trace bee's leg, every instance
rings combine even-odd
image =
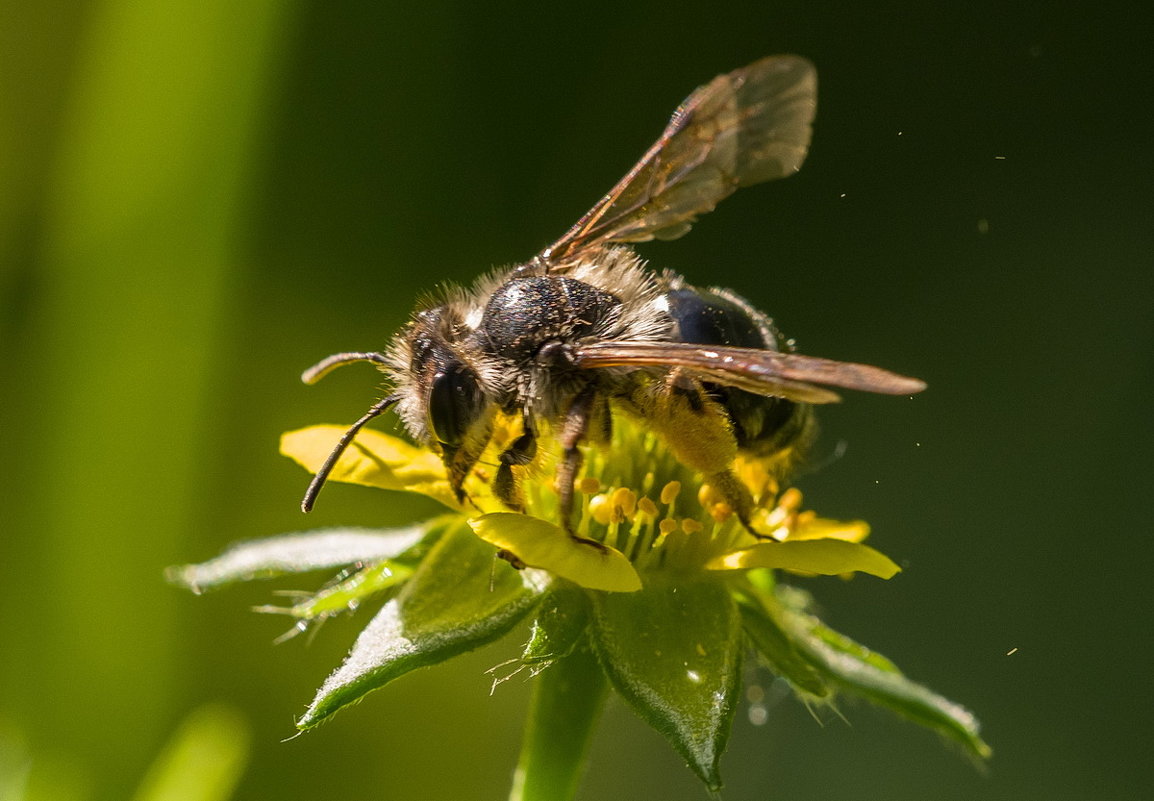
[[[749,489],[729,468],[709,475],[707,482],[718,491],[724,501],[732,510],[747,531],[757,539],[765,539],[753,529],[751,523],[751,517],[754,506],[754,499]]]
[[[661,434],[680,462],[704,474],[746,529],[753,533],[750,522],[755,503],[750,491],[731,469],[737,454],[737,444],[730,420],[723,406],[709,396],[701,382],[682,371],[675,369],[670,372],[661,386],[650,395],[639,394],[633,401],[640,408],[647,411],[646,418],[650,426]]]
[[[572,521],[575,492],[574,485],[583,461],[583,455],[579,447],[580,442],[584,439],[595,411],[597,397],[594,385],[590,385],[578,393],[570,406],[563,423],[560,438],[560,443],[563,449],[562,458],[557,468],[556,485],[559,497],[559,515],[562,525],[574,540],[595,547],[603,552],[607,550],[604,545],[594,540],[577,536],[572,529]]]
[[[440,455],[445,466],[451,488],[459,504],[465,505],[467,497],[463,487],[463,483],[472,467],[472,463],[466,458],[458,457],[461,449],[440,443]]]
[[[464,504],[468,498],[463,485],[490,441],[492,429],[492,418],[490,416],[471,427],[463,442],[459,445],[439,444],[440,454],[445,467],[449,483],[459,503]]]
[[[515,511],[522,511],[523,504],[512,467],[530,464],[537,454],[537,441],[531,418],[526,412],[523,416],[523,432],[499,457],[500,464],[493,485],[494,493],[501,502]]]

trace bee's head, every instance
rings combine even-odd
[[[484,380],[478,373],[467,336],[471,329],[465,324],[462,313],[453,305],[449,304],[419,312],[403,335],[405,364],[397,385],[403,397],[400,407],[402,417],[413,436],[435,446],[440,452],[453,486],[460,493],[460,486],[490,439],[495,406]]]

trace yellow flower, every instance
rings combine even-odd
[[[721,787],[719,764],[741,694],[742,663],[750,651],[808,703],[832,704],[837,693],[856,694],[956,740],[978,758],[990,755],[969,712],[906,678],[890,661],[826,627],[809,609],[808,594],[774,582],[777,569],[808,575],[842,575],[863,572],[889,579],[900,570],[894,562],[861,542],[870,533],[866,523],[825,520],[802,508],[801,494],[792,488],[779,494],[770,465],[739,459],[733,470],[756,501],[748,527],[737,520],[718,492],[677,461],[657,436],[630,419],[620,419],[609,447],[587,449],[570,531],[560,524],[554,479],[557,453],[544,446],[537,462],[517,471],[520,512],[507,510],[491,490],[492,467],[511,432],[499,431],[493,447],[465,482],[463,500],[453,491],[437,454],[377,431],[362,430],[331,471],[330,480],[424,494],[444,504],[449,513],[419,525],[394,530],[325,529],[239,544],[211,561],[170,570],[170,579],[198,592],[233,582],[323,569],[343,571],[318,593],[300,593],[291,607],[260,609],[292,615],[295,633],[324,618],[383,599],[342,664],[327,678],[297,725],[304,731],[412,669],[429,666],[501,638],[523,620],[531,621],[529,640],[505,675],[525,670],[536,678],[533,706],[519,770],[538,775],[565,753],[568,781],[574,778],[606,688],[611,687],[665,737],[711,790]],[[316,426],[284,434],[281,451],[315,474],[345,429]]]
[[[840,522],[823,519],[800,509],[801,495],[795,488],[785,491],[774,506],[756,508],[751,525],[763,539],[751,535],[706,483],[675,461],[656,436],[625,420],[616,425],[612,448],[590,452],[584,478],[577,483],[579,504],[573,533],[606,546],[603,551],[574,540],[556,520],[557,500],[549,475],[557,457],[547,454],[522,483],[526,513],[509,512],[493,495],[482,469],[466,483],[469,503],[464,507],[456,500],[437,455],[377,431],[363,430],[332,471],[329,480],[425,494],[468,516],[471,528],[517,566],[541,568],[588,589],[623,592],[640,590],[646,575],[697,570],[740,571],[758,568],[778,568],[806,574],[836,575],[863,572],[889,579],[901,569],[888,557],[860,543],[870,532],[864,521]],[[284,434],[280,450],[313,473],[319,468],[344,429],[334,426],[315,426]],[[757,496],[765,497],[765,479],[757,474],[756,464],[739,464],[737,472]]]

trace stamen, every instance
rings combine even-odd
[[[637,494],[627,487],[619,487],[611,494],[611,501],[615,511],[619,511],[623,518],[632,518],[637,506]]]
[[[594,495],[601,491],[601,482],[595,477],[587,476],[580,479],[577,483],[577,489],[582,493],[590,495]]]
[[[590,514],[595,521],[601,525],[608,526],[612,521],[612,514],[613,510],[608,496],[604,494],[599,494],[592,497],[589,502],[589,508]]]

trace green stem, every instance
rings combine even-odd
[[[567,801],[575,796],[584,765],[590,739],[606,694],[607,684],[606,677],[591,650],[586,646],[580,646],[547,668],[535,679],[522,747],[509,800],[514,801]]]

